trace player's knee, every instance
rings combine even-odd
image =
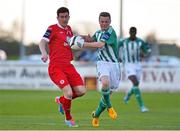
[[[72,99],[73,93],[71,87],[68,85],[63,88],[62,89],[64,96],[69,99]]]
[[[75,88],[74,89],[75,94],[79,97],[84,95],[86,92],[86,88],[84,86],[80,86]]]
[[[83,86],[79,92],[78,91],[78,96],[83,96],[86,92],[86,88],[84,87]]]
[[[103,81],[102,84],[102,88],[104,89],[109,88],[109,81]]]
[[[63,95],[67,98],[72,99],[73,94],[72,91],[68,91],[70,92],[67,92]]]

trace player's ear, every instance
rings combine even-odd
[[[109,23],[111,23],[111,16],[109,19]]]

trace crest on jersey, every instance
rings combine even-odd
[[[64,84],[65,81],[64,80],[60,80],[60,84]]]

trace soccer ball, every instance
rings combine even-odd
[[[74,36],[70,38],[70,44],[69,42],[71,49],[82,49],[84,44],[84,39],[80,36]]]

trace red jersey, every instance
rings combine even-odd
[[[49,42],[48,47],[49,47],[49,51],[50,65],[62,65],[71,64],[69,63],[73,60],[73,56],[72,51],[70,47],[67,42],[67,36],[72,38],[73,34],[70,26],[64,27],[66,28],[61,27],[59,24],[55,24],[50,26],[49,26],[43,37],[43,39]]]

